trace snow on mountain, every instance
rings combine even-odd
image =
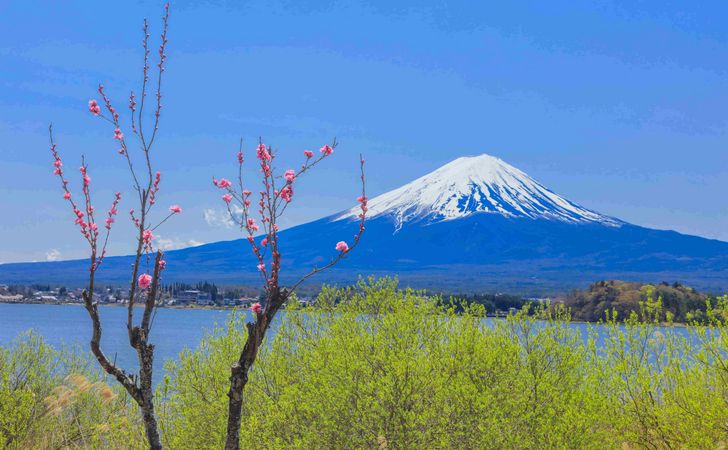
[[[580,206],[554,193],[520,170],[493,156],[484,154],[473,157],[461,157],[414,181],[399,188],[370,199],[368,217],[390,217],[398,230],[406,223],[424,221],[431,222],[452,220],[478,213],[499,214],[508,217],[555,220],[571,223],[598,223],[609,226],[618,227],[624,223],[617,219],[603,215]],[[355,207],[335,217],[334,221],[354,218],[360,213],[359,208]]]

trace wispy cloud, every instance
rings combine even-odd
[[[57,249],[50,249],[50,250],[46,252],[46,261],[55,261],[59,260],[61,256],[61,252]]]
[[[204,244],[204,242],[199,241],[192,239],[188,240],[184,240],[173,238],[165,238],[160,235],[155,237],[155,241],[157,245],[160,250],[174,250],[183,248],[199,246]]]
[[[203,211],[204,219],[208,225],[216,227],[233,228],[235,224],[227,210],[222,210],[209,208]],[[242,213],[242,208],[232,205],[231,208],[236,215]]]

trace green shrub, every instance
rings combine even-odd
[[[248,384],[241,437],[247,448],[523,448],[701,448],[718,446],[727,441],[728,410],[725,327],[718,322],[711,327],[694,327],[689,338],[633,316],[625,325],[613,321],[591,328],[587,340],[562,311],[541,310],[531,315],[524,311],[505,320],[486,320],[478,306],[466,307],[462,315],[440,308],[441,301],[418,292],[398,289],[394,279],[362,283],[355,289],[324,289],[318,306],[300,311],[291,306],[283,315],[272,338],[259,357]],[[172,448],[220,448],[223,442],[229,367],[245,338],[241,318],[233,317],[226,328],[215,329],[195,351],[182,353],[180,361],[168,364],[170,378],[164,388],[168,407],[176,413],[166,419],[168,445]]]
[[[110,388],[92,368],[93,366],[78,349],[55,350],[45,343],[40,336],[29,332],[20,336],[7,348],[0,347],[0,438],[1,448],[18,449],[97,448],[144,448],[144,442],[134,410],[123,393]]]
[[[657,323],[665,318],[658,301],[647,298],[640,313],[633,313],[620,323],[614,315],[593,326],[571,324],[565,310],[549,307],[521,312],[504,319],[486,319],[482,305],[450,305],[420,292],[399,289],[394,279],[364,281],[352,289],[323,289],[316,307],[299,308],[296,300],[281,316],[254,367],[246,390],[241,435],[244,449],[410,449],[417,448],[538,449],[725,448],[728,443],[728,331],[726,325],[727,298],[708,305],[701,323],[682,329]],[[0,350],[0,442],[9,448],[145,448],[137,410],[119,390],[111,390],[85,360],[71,352],[52,350],[36,335],[25,335],[9,348]],[[224,443],[230,368],[245,340],[243,317],[232,313],[226,325],[210,330],[196,349],[183,351],[177,360],[166,362],[167,375],[156,391],[163,443],[169,449],[219,449]]]

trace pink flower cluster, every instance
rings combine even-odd
[[[320,150],[320,151],[324,156],[328,156],[332,154],[333,153],[333,149],[332,147],[328,145],[324,145]]]
[[[95,99],[91,99],[88,103],[89,112],[97,116],[100,114],[100,107]]]
[[[119,202],[121,199],[121,195],[118,191],[115,195],[115,198],[110,209],[109,209],[107,217],[105,220],[106,225],[105,226],[106,229],[109,230],[111,229],[111,225],[115,222],[114,218],[118,213],[117,207]]]
[[[368,202],[368,198],[363,195],[359,197],[358,196],[357,200],[360,204],[360,208],[362,212],[358,217],[362,219],[364,219],[367,211],[368,211],[368,205],[367,207]]]
[[[251,309],[256,315],[261,313],[262,309],[262,306],[259,304],[261,303],[254,303],[251,307]]]
[[[292,200],[293,192],[292,186],[290,184],[281,189],[282,190],[278,193],[280,197],[287,202],[289,202]]]
[[[270,161],[272,160],[272,156],[269,151],[269,149],[262,143],[258,145],[257,150],[257,156],[259,160],[264,161]]]
[[[156,202],[156,194],[158,193],[161,180],[161,174],[158,170],[155,175],[155,178],[151,189],[149,195],[149,204],[153,206]]]
[[[291,169],[288,169],[284,174],[285,180],[286,178],[287,183],[291,183],[295,180],[296,176],[295,171]]]
[[[152,280],[152,276],[147,273],[143,273],[145,274],[141,274],[138,278],[138,284],[140,288],[140,289],[144,290],[148,288],[151,284]]]
[[[228,179],[222,178],[221,180],[217,180],[213,178],[213,184],[217,187],[221,189],[225,189],[229,188],[232,184]]]
[[[54,162],[54,174],[57,175],[61,176],[63,172],[61,168],[62,167],[62,163],[60,159],[56,159]]]
[[[178,205],[177,206],[176,204],[169,207],[169,211],[173,214],[179,214],[182,212],[182,208]]]
[[[348,252],[349,248],[347,243],[344,241],[339,241],[336,245],[335,247],[337,251],[344,252]]]

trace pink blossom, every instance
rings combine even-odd
[[[164,260],[160,260],[158,264],[160,270],[164,270],[164,269],[166,265],[166,261]]]
[[[143,231],[143,239],[146,244],[150,243],[154,237],[151,230],[148,229]]]
[[[70,200],[71,196],[72,195],[68,192],[64,193],[64,199],[66,200]]]
[[[124,139],[124,135],[123,134],[119,128],[116,128],[114,131],[114,139],[115,139],[120,141]]]
[[[257,265],[258,270],[260,271],[264,271],[265,269],[265,264],[261,263]]]
[[[286,202],[290,202],[292,199],[293,194],[293,190],[291,186],[287,185],[281,190],[279,194],[281,198],[283,198]]]
[[[175,205],[170,206],[169,211],[174,214],[178,214],[182,212],[182,208],[178,205],[175,204]]]
[[[54,165],[56,168],[60,168],[62,165],[62,163],[60,159],[58,159],[54,161]]]
[[[150,286],[152,279],[152,278],[149,274],[145,273],[138,277],[138,284],[141,289],[146,289]]]
[[[267,237],[265,238],[261,241],[261,245],[263,246],[267,246],[268,244],[268,239]]]
[[[306,150],[305,149],[304,154],[307,158],[309,158],[313,157],[313,152],[310,150]]]
[[[251,306],[251,310],[256,314],[260,314],[262,310],[260,303],[255,303]]]
[[[258,145],[257,150],[257,157],[262,161],[271,161],[272,157],[269,152],[265,145],[261,143],[261,144]]]
[[[290,169],[286,171],[284,175],[285,178],[288,183],[292,183],[294,180],[296,176],[295,171],[291,169]]]
[[[336,244],[336,250],[342,252],[347,252],[349,249],[347,242],[341,241]]]
[[[251,195],[252,193],[252,192],[248,190],[244,190],[243,193],[244,197],[245,195],[246,197]]]
[[[328,156],[332,154],[333,153],[333,149],[332,147],[328,145],[324,145],[320,150],[320,151],[324,156]]]
[[[88,102],[89,112],[90,112],[95,115],[99,115],[100,113],[100,108],[96,100],[94,99],[93,99]]]
[[[54,170],[54,175],[61,175],[63,173],[61,168],[57,167]]]
[[[242,152],[238,152],[237,157],[239,164],[242,164],[244,160]]]
[[[224,178],[220,180],[218,180],[216,186],[222,189],[224,189],[229,187],[233,184],[230,181]]]
[[[231,194],[226,194],[222,196],[222,198],[225,202],[229,204],[232,200],[233,198]]]

